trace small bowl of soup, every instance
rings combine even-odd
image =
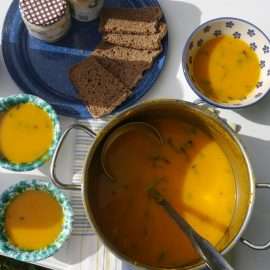
[[[18,260],[30,262],[38,261],[46,258],[58,251],[70,234],[72,229],[72,209],[69,201],[63,193],[53,185],[47,181],[33,180],[22,181],[12,186],[1,195],[0,200],[0,252],[5,255]]]
[[[9,96],[0,100],[0,166],[6,169],[16,171],[27,171],[35,169],[44,164],[52,155],[58,142],[60,131],[60,126],[58,118],[54,110],[48,103],[36,96],[24,94]]]
[[[224,108],[241,108],[252,105],[261,99],[269,92],[270,86],[270,61],[269,54],[270,42],[267,36],[256,26],[251,23],[241,19],[225,17],[211,20],[201,25],[191,34],[186,43],[183,54],[182,63],[184,74],[189,85],[194,92],[203,100],[216,106]]]

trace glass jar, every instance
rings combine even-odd
[[[91,21],[96,19],[99,15],[101,9],[102,9],[104,2],[104,0],[69,0],[70,3],[72,8],[72,14],[74,18],[80,21],[85,22]]]

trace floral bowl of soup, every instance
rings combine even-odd
[[[146,269],[200,269],[206,266],[192,245],[190,241],[158,204],[153,201],[148,191],[154,186],[191,225],[195,230],[209,241],[224,255],[240,240],[252,212],[255,195],[255,178],[247,155],[241,143],[232,129],[214,113],[205,107],[182,101],[163,99],[140,104],[120,114],[107,124],[97,135],[88,127],[81,125],[73,125],[63,133],[51,162],[51,180],[58,186],[65,189],[81,189],[84,204],[88,218],[105,245],[115,254],[132,265]],[[62,144],[67,135],[73,128],[84,130],[93,140],[86,158],[81,181],[82,185],[70,185],[62,183],[56,173],[58,155]],[[150,125],[160,134],[159,140],[148,130],[137,126],[115,133],[118,128],[139,122]],[[254,248],[261,249],[261,247],[242,239],[243,243]],[[270,185],[256,185],[261,188],[270,188]],[[270,242],[262,248],[270,248]]]
[[[192,90],[202,99],[216,106],[224,108],[241,108],[252,105],[264,97],[268,92],[270,88],[270,42],[267,36],[257,27],[251,23],[241,19],[225,17],[211,20],[199,26],[189,37],[185,45],[182,60],[182,65],[185,77]]]
[[[27,171],[35,169],[43,165],[52,156],[58,141],[60,133],[60,126],[58,118],[53,108],[48,103],[36,96],[24,94],[19,94],[0,99],[0,166],[6,169],[16,171]]]
[[[49,182],[38,180],[24,180],[10,187],[0,196],[0,252],[5,255],[17,260],[31,262],[42,260],[52,255],[59,250],[72,231],[72,220],[73,212],[69,201],[66,197],[63,192],[58,189]]]

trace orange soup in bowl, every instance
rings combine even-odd
[[[149,188],[153,186],[170,202],[193,227],[196,231],[216,246],[223,238],[232,220],[236,199],[236,191],[234,175],[229,160],[220,145],[204,130],[194,125],[172,116],[151,118],[149,122],[159,130],[164,142],[161,144],[150,138],[141,130],[124,133],[115,140],[107,151],[106,164],[114,179],[108,179],[104,172],[100,173],[93,185],[93,191],[95,206],[95,213],[96,220],[105,236],[123,254],[142,264],[163,267],[177,267],[191,264],[199,260],[199,256],[189,240],[174,222],[167,215],[162,208],[151,199],[148,193]]]
[[[16,197],[7,207],[5,219],[5,229],[10,242],[15,246],[21,249],[28,250],[35,250],[44,248],[54,242],[61,232],[63,223],[63,211],[59,203],[48,192],[36,190],[30,190],[24,192]]]
[[[245,41],[228,36],[221,36],[207,41],[198,51],[194,59],[193,66],[194,80],[201,91],[208,97],[218,102],[226,103],[230,103],[245,99],[256,87],[260,74],[259,60],[256,54]]]
[[[1,155],[9,161],[16,164],[33,162],[39,158],[45,153],[46,153],[52,144],[53,140],[53,125],[48,113],[33,103],[25,103],[23,104],[19,104],[12,107],[1,115],[0,122],[0,149]]]

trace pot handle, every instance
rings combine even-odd
[[[270,240],[264,244],[260,245],[253,244],[253,243],[248,240],[244,239],[245,238],[240,238],[241,243],[245,245],[254,250],[266,250],[270,249]],[[256,183],[256,188],[261,189],[270,189],[270,184],[264,183],[258,183],[257,185]]]
[[[242,127],[238,124],[233,123],[229,121],[225,118],[222,118],[220,115],[220,111],[215,108],[215,107],[200,99],[198,99],[193,102],[193,103],[202,107],[211,112],[217,118],[222,121],[236,133],[238,134],[240,132],[241,128]]]
[[[62,136],[60,137],[59,141],[52,158],[50,169],[50,178],[53,183],[54,184],[58,187],[67,190],[80,190],[81,188],[81,184],[68,184],[62,183],[59,179],[56,174],[56,165],[60,150],[67,135],[74,129],[81,130],[88,134],[90,137],[94,138],[96,137],[96,133],[89,128],[83,125],[79,124],[73,124],[63,132]]]

